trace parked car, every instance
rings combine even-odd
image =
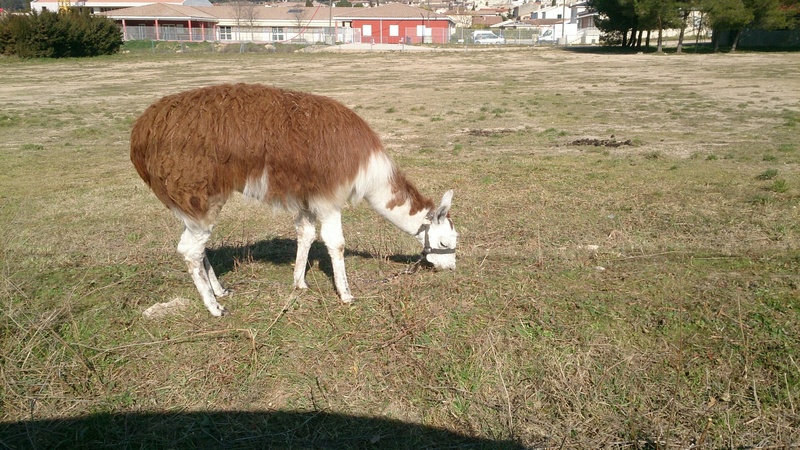
[[[495,35],[492,31],[481,30],[479,31],[474,31],[472,34],[473,42],[476,44],[505,44],[507,40],[503,37]]]
[[[537,43],[542,44],[553,44],[557,43],[557,38],[555,37],[552,29],[545,29],[538,37]]]

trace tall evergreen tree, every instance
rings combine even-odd
[[[753,21],[755,17],[753,11],[745,4],[744,0],[704,0],[703,4],[703,8],[708,14],[710,24],[713,30],[714,51],[719,51],[719,34],[724,30],[734,33],[734,37],[731,50],[735,52],[741,30]]]
[[[680,9],[678,4],[678,0],[635,0],[635,11],[641,28],[648,31],[653,30],[657,30],[657,52],[663,52],[663,30],[667,28],[675,28],[680,26]]]
[[[688,25],[688,21],[691,16],[691,13],[699,9],[701,0],[675,0],[678,13],[679,26],[680,30],[676,51],[678,53],[682,53],[683,44],[685,35],[685,31]]]
[[[590,0],[588,6],[598,12],[598,17],[595,25],[605,34],[606,42],[620,41],[623,47],[633,45],[637,27],[637,20],[634,5],[634,0]],[[628,38],[629,31],[631,35],[630,41]]]
[[[728,31],[734,34],[731,51],[736,50],[741,32],[744,28],[756,28],[770,30],[789,28],[796,25],[796,16],[800,11],[800,2],[796,0],[703,0],[703,8],[709,14],[709,19],[714,30],[715,40],[715,51],[718,51],[719,45],[718,34],[724,30]]]

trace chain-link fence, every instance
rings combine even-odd
[[[299,44],[306,45],[340,43],[361,43],[361,30],[352,28],[327,28],[273,27],[223,26],[194,27],[190,28],[185,25],[168,25],[150,26],[141,25],[135,26],[127,26],[123,28],[123,36],[125,41],[157,41],[190,43],[213,42],[224,44],[254,43],[259,44]]]
[[[557,39],[540,39],[540,28],[514,28],[480,29],[458,28],[453,32],[447,29],[435,29],[419,27],[415,29],[407,29],[404,36],[386,34],[380,35],[362,36],[362,43],[379,44],[397,44],[418,45],[422,44],[445,45],[524,45],[553,44],[557,43]]]
[[[169,53],[214,52],[229,53],[294,51],[305,46],[357,43],[370,44],[388,44],[478,47],[503,46],[557,45],[560,41],[538,28],[512,28],[482,29],[460,28],[453,30],[421,27],[405,29],[403,35],[381,34],[363,35],[361,29],[340,27],[326,28],[222,26],[195,27],[191,28],[179,25],[139,26],[124,27],[125,51],[149,51],[155,53]],[[582,43],[595,44],[588,41]]]
[[[277,43],[258,43],[246,42],[234,43],[206,42],[168,41],[144,40],[125,41],[122,51],[126,53],[180,54],[184,53],[188,54],[195,53],[291,53],[310,46],[307,44]]]

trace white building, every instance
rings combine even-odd
[[[153,4],[161,4],[191,6],[212,6],[209,0],[69,0],[69,6],[76,8],[87,9],[94,13],[116,10],[126,8],[142,6]],[[60,5],[58,0],[31,0],[30,5],[32,11],[41,12],[44,10],[53,11],[58,11]]]

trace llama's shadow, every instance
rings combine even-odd
[[[284,238],[273,238],[242,245],[225,245],[207,249],[207,255],[217,275],[222,275],[233,270],[238,261],[251,261],[279,265],[288,265],[294,263],[297,249],[296,240]],[[308,260],[309,264],[317,266],[333,281],[333,272],[330,258],[326,248],[323,243],[316,241],[311,246]],[[386,257],[389,261],[400,264],[410,264],[415,262],[420,258],[419,254],[411,255],[397,254]],[[367,259],[374,259],[379,257],[369,252],[345,249],[345,258],[354,256]]]
[[[233,411],[210,411],[204,412],[126,413],[99,413],[75,418],[30,420],[0,424],[0,448],[92,449],[133,448],[213,449],[410,449],[429,448],[521,450],[525,448],[512,440],[494,440],[472,437],[442,429],[377,417],[364,417],[328,412],[260,411],[251,412]]]

